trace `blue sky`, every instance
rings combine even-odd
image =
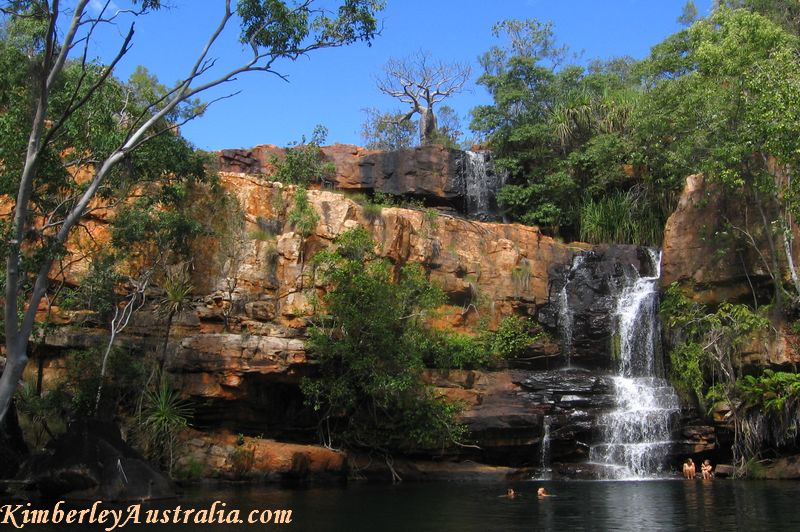
[[[183,133],[199,148],[208,149],[247,147],[265,143],[284,145],[310,134],[316,124],[323,124],[329,129],[328,142],[360,143],[359,130],[364,117],[363,108],[374,107],[387,111],[400,107],[398,103],[375,88],[375,78],[389,57],[402,57],[421,49],[442,60],[471,63],[474,72],[465,92],[448,100],[467,124],[470,108],[491,101],[487,92],[473,83],[480,73],[476,57],[498,42],[491,34],[491,25],[500,20],[533,18],[553,22],[558,39],[575,51],[582,51],[581,61],[625,55],[643,58],[653,45],[680,28],[676,21],[686,0],[387,0],[387,7],[381,14],[383,31],[370,48],[362,43],[343,48],[318,51],[293,63],[284,61],[275,68],[289,77],[289,83],[269,74],[251,73],[226,86],[224,91],[241,90],[236,97],[215,103],[204,116],[182,128]],[[222,7],[221,0],[170,0],[171,8],[138,20],[133,48],[116,72],[123,79],[140,63],[167,84],[180,78],[218,21]],[[213,55],[223,64],[242,56],[233,26],[223,37]],[[97,38],[103,56],[110,54],[121,30]],[[712,0],[697,0],[700,15],[708,14]],[[208,94],[206,100],[223,93]]]

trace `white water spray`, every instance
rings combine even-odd
[[[663,375],[663,369],[660,363],[658,305],[658,280],[660,276],[660,253],[648,249],[655,272],[655,276],[628,279],[617,300],[616,317],[619,362],[618,374],[614,379],[616,406],[614,410],[598,418],[597,423],[601,433],[601,442],[590,448],[590,461],[607,466],[608,478],[631,479],[652,477],[662,471],[666,457],[672,444],[671,437],[672,422],[680,407],[677,395]]]
[[[562,342],[562,346],[567,362],[567,367],[571,367],[571,359],[573,352],[573,342],[574,316],[569,306],[568,287],[571,275],[580,267],[584,259],[584,255],[575,255],[569,268],[565,274],[564,284],[559,293],[558,300],[559,305],[558,316],[558,327]]]
[[[498,218],[496,198],[496,194],[505,183],[505,175],[501,172],[495,172],[490,162],[490,153],[486,151],[465,151],[462,160],[462,174],[464,181],[466,204],[466,212],[469,216],[482,220],[491,220]]]

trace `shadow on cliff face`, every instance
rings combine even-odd
[[[54,440],[42,451],[35,453],[22,467],[17,478],[33,484],[44,497],[56,499],[74,500],[137,501],[170,498],[176,496],[172,482],[155,469],[136,451],[122,440],[119,429],[114,423],[95,419],[85,419],[71,423],[66,433]]]
[[[312,410],[304,405],[304,397],[297,383],[281,382],[255,374],[246,374],[236,393],[241,396],[242,400],[217,398],[199,399],[195,400],[195,411],[192,425],[199,429],[227,430],[231,432],[301,443],[317,443],[317,420]]]
[[[23,434],[18,421],[16,409],[13,400],[4,422],[0,426],[0,479],[10,479],[14,477],[22,463],[28,455],[29,451],[24,439]]]

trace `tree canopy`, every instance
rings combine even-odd
[[[319,368],[320,378],[306,379],[302,386],[310,404],[320,414],[322,438],[329,445],[342,445],[390,454],[395,451],[417,447],[429,448],[450,444],[457,440],[463,431],[453,418],[459,407],[434,394],[420,379],[424,352],[420,337],[425,317],[444,300],[442,290],[427,281],[420,265],[410,264],[399,269],[396,280],[390,263],[374,254],[375,243],[363,227],[345,232],[336,239],[336,249],[319,252],[313,260],[321,279],[332,288],[323,298],[315,327],[310,332],[309,349]]]
[[[567,49],[557,43],[551,24],[543,24],[535,20],[501,22],[494,26],[494,35],[504,38],[505,45],[493,47],[480,58],[483,73],[478,80],[492,95],[494,103],[473,108],[472,129],[483,135],[497,156],[496,162],[509,172],[508,185],[499,192],[499,202],[509,216],[524,223],[540,225],[553,232],[576,239],[586,228],[601,231],[603,227],[587,227],[591,224],[612,225],[607,219],[615,197],[639,214],[636,218],[642,222],[620,237],[631,242],[652,243],[660,237],[647,199],[651,192],[647,187],[631,190],[638,181],[632,162],[631,118],[641,96],[633,70],[633,61],[625,58],[604,62],[593,62],[588,68],[566,64]],[[592,218],[582,212],[582,204],[593,206],[604,216]]]
[[[762,15],[743,9],[719,8],[713,15],[672,36],[657,46],[641,67],[649,90],[637,114],[637,134],[645,163],[654,181],[667,188],[678,188],[687,175],[701,172],[727,187],[731,193],[755,205],[761,221],[760,235],[768,242],[769,252],[762,266],[773,276],[776,302],[781,307],[783,278],[781,262],[786,260],[794,283],[793,300],[800,296],[800,287],[791,252],[793,235],[789,229],[799,213],[793,198],[797,198],[797,183],[790,175],[800,162],[798,143],[800,136],[800,73],[798,39]],[[777,179],[774,167],[786,169],[786,181]],[[749,239],[748,228],[731,228]]]
[[[144,180],[187,171],[199,171],[195,157],[170,158],[171,152],[190,149],[176,133],[182,123],[201,115],[206,106],[197,101],[198,96],[247,72],[281,73],[276,68],[280,60],[292,60],[316,50],[372,40],[378,31],[375,14],[382,6],[380,0],[343,0],[325,8],[315,1],[245,0],[220,2],[219,23],[180,80],[168,88],[157,83],[144,71],[138,71],[127,86],[114,78],[114,69],[130,48],[135,32],[132,20],[162,7],[157,0],[134,1],[132,9],[112,11],[110,2],[101,3],[99,10],[89,9],[89,0],[78,0],[70,11],[62,11],[60,3],[37,0],[12,0],[0,5],[5,22],[0,62],[4,65],[0,87],[2,177],[0,181],[2,192],[15,199],[11,217],[2,222],[6,245],[4,334],[7,362],[0,380],[0,422],[4,417],[28,359],[27,348],[39,304],[48,289],[52,264],[63,253],[67,239],[94,205],[95,198],[109,197]],[[219,68],[211,55],[225,28],[237,20],[240,24],[239,40],[251,50],[250,58],[229,70]],[[92,59],[96,28],[109,24],[127,27],[115,57],[105,66]],[[170,167],[171,161],[182,161],[180,167]]]

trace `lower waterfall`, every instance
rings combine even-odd
[[[590,462],[604,466],[604,477],[621,479],[653,477],[662,471],[671,446],[672,423],[680,408],[679,400],[674,390],[665,378],[660,349],[660,322],[658,316],[658,282],[660,275],[660,252],[647,249],[655,274],[651,277],[634,274],[626,277],[624,285],[618,295],[616,308],[615,355],[618,359],[617,374],[614,378],[615,408],[597,419],[599,442],[590,447]]]

